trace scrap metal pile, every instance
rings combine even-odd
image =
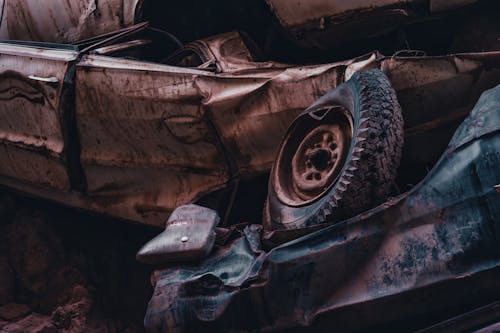
[[[494,1],[463,0],[305,1],[222,1],[210,8],[199,0],[194,6],[137,1],[49,1],[43,5],[22,0],[2,0],[0,30],[0,54],[0,184],[4,187],[73,207],[166,230],[138,250],[137,260],[160,267],[153,275],[154,292],[144,320],[147,332],[251,331],[297,330],[328,331],[333,327],[343,331],[374,329],[389,331],[420,329],[498,299],[500,188],[500,6]],[[470,331],[500,321],[499,316],[461,326]],[[180,18],[193,20],[187,28]]]

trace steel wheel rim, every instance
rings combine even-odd
[[[288,135],[278,154],[273,174],[273,183],[278,199],[289,206],[300,206],[308,204],[322,198],[336,182],[342,170],[350,148],[353,134],[352,117],[343,107],[333,107],[319,124],[317,120],[307,118],[306,122],[298,125],[293,132]]]

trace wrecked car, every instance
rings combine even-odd
[[[64,5],[67,10],[54,16],[56,2],[39,9],[35,3],[13,0],[2,2],[2,30],[8,28],[8,38],[66,41],[89,36],[75,44],[53,44],[5,41],[0,44],[1,151],[0,182],[10,188],[72,206],[159,227],[175,208],[187,203],[225,201],[235,193],[239,182],[269,172],[283,137],[296,116],[321,96],[362,69],[379,68],[385,72],[396,91],[411,89],[418,94],[419,87],[403,82],[416,70],[408,64],[425,64],[429,75],[437,65],[443,72],[444,77],[422,78],[416,85],[470,76],[474,80],[457,100],[470,105],[479,95],[477,85],[494,86],[493,76],[476,77],[476,71],[488,70],[490,65],[485,56],[465,55],[405,61],[401,71],[396,63],[404,58],[386,58],[375,52],[346,61],[306,65],[295,65],[263,59],[258,46],[244,33],[230,32],[184,44],[173,34],[143,23],[116,31],[111,30],[137,22],[144,15],[157,21],[151,2],[133,1],[120,6],[98,2],[81,2],[78,8]],[[337,7],[320,0],[301,18],[291,16],[295,5],[269,0],[268,4],[289,33],[317,28],[302,23],[320,21],[324,26],[321,32],[336,31],[348,14],[357,11],[368,17],[382,13],[403,13],[420,8],[419,12],[435,13],[461,7],[474,1],[447,2],[439,1],[383,1],[368,10],[365,1]],[[275,203],[286,202],[293,208],[315,200],[311,193],[328,187],[336,179],[338,168],[347,162],[345,155],[351,139],[346,137],[343,152],[320,148],[312,160],[302,162],[321,164],[321,155],[341,154],[334,168],[320,168],[326,178],[316,180],[317,189],[311,189],[310,179],[303,180],[305,191],[284,190],[290,183],[281,173],[274,185],[280,200],[269,199]],[[397,101],[409,115],[403,115],[407,127],[412,128],[442,117],[444,110],[428,116],[414,116],[412,107],[434,109],[429,100],[418,106],[409,98]],[[384,200],[389,193],[389,186],[396,174],[399,158],[395,157],[384,169],[391,170],[375,202],[366,200],[351,212],[346,208],[339,216],[352,214]],[[295,182],[301,177],[323,177],[320,172],[306,174],[304,170],[293,173]],[[343,129],[332,134],[344,134],[355,129],[345,116]],[[49,16],[55,19],[54,31],[40,28]],[[325,219],[333,207],[324,207],[312,219]],[[265,211],[278,220],[275,204]],[[38,22],[9,19],[23,13],[24,17]],[[74,32],[70,26],[76,22],[84,31]],[[430,164],[429,160],[419,158],[418,165]],[[297,200],[290,198],[296,195],[310,198]],[[119,25],[107,16],[118,18]],[[31,35],[38,29],[44,33]],[[402,135],[402,128],[393,130]]]
[[[299,112],[344,79],[345,74],[373,63],[377,59],[375,54],[342,63],[301,66],[255,61],[241,34],[234,32],[180,46],[175,38],[167,33],[151,28],[145,23],[108,35],[84,41],[77,45],[34,44],[10,41],[0,43],[1,108],[0,115],[1,161],[0,172],[2,185],[68,205],[159,227],[175,207],[194,201],[203,195],[235,184],[235,179],[269,171],[277,148],[288,126]],[[290,99],[289,93],[299,91],[302,94]]]
[[[85,40],[76,45],[34,44],[11,41],[0,42],[1,108],[0,117],[2,146],[0,172],[2,185],[68,205],[150,225],[161,226],[173,209],[221,189],[237,187],[237,179],[245,179],[270,170],[282,139],[295,118],[314,101],[362,69],[379,68],[385,71],[399,98],[406,124],[417,141],[431,136],[426,131],[428,123],[442,125],[464,116],[466,111],[454,112],[457,108],[467,108],[477,99],[481,91],[498,83],[494,67],[498,56],[496,52],[432,58],[385,58],[376,52],[344,62],[302,66],[254,60],[251,43],[244,34],[232,32],[180,46],[176,38],[145,23],[110,34]],[[428,164],[440,153],[430,152],[425,156],[408,156],[419,165]],[[319,187],[328,187],[336,177],[330,179]],[[390,170],[400,162],[395,160]],[[376,200],[383,200],[385,193]]]
[[[500,254],[498,245],[500,206],[500,85],[483,93],[477,104],[455,132],[443,154],[422,181],[407,191],[366,212],[340,222],[327,218],[318,230],[305,224],[293,230],[267,230],[260,225],[249,224],[228,238],[222,239],[208,257],[194,264],[182,263],[170,265],[153,273],[154,292],[145,319],[147,332],[256,331],[329,332],[333,329],[341,331],[379,331],[390,332],[411,331],[428,328],[428,332],[446,332],[453,328],[458,332],[470,332],[498,322],[498,277],[500,265]],[[310,109],[336,99],[347,86],[343,84],[328,94]],[[437,321],[458,315],[462,315],[455,319],[433,326]],[[285,238],[290,241],[280,245]]]
[[[142,248],[137,255],[142,262],[170,265],[154,275],[155,291],[144,322],[149,331],[251,330],[266,331],[303,327],[322,328],[341,324],[352,330],[379,326],[425,313],[425,306],[399,308],[407,295],[467,275],[479,280],[484,272],[496,269],[494,222],[486,229],[483,224],[494,221],[498,175],[494,167],[498,159],[496,91],[488,92],[471,112],[483,92],[500,84],[500,52],[466,52],[433,57],[412,50],[387,56],[375,51],[344,61],[331,61],[330,57],[304,65],[269,60],[247,34],[234,31],[195,40],[185,44],[171,33],[144,22],[116,31],[121,26],[109,25],[110,30],[58,36],[62,39],[88,37],[71,45],[13,41],[0,42],[0,184],[23,193],[126,220],[161,227],[167,219],[165,231]],[[426,18],[476,1],[382,1],[371,7],[366,1],[346,2],[313,1],[310,12],[298,13],[298,3],[268,0],[286,35],[298,45],[328,48],[357,33],[368,36],[396,28],[405,22]],[[267,198],[261,201],[251,197],[263,211],[261,219],[232,219],[241,185],[269,173]],[[99,2],[90,2],[86,17],[92,25]],[[380,32],[370,29],[381,18],[387,18]],[[363,321],[354,320],[356,314],[374,313]],[[148,12],[129,8],[129,13]]]

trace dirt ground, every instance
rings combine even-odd
[[[143,244],[158,232],[143,226],[133,225],[58,206],[47,202],[25,198],[0,190],[0,332],[27,332],[40,333],[63,332],[142,332],[145,309],[152,292],[150,281],[151,268],[136,262],[135,253]]]

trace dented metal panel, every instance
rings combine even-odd
[[[200,103],[203,97],[196,86],[196,78],[206,72],[99,56],[89,56],[78,65],[76,79],[77,90],[76,101],[76,116],[81,148],[81,162],[87,181],[87,196],[95,200],[95,210],[104,210],[110,214],[129,219],[160,225],[172,210],[179,205],[191,202],[204,193],[223,187],[229,178],[226,161],[220,149],[215,131],[211,127],[204,109]]]
[[[302,25],[305,23],[330,17],[338,17],[353,12],[358,12],[375,11],[380,8],[388,7],[392,8],[403,7],[407,5],[423,4],[428,5],[431,12],[435,12],[452,9],[479,1],[477,0],[384,0],[353,0],[349,1],[337,0],[316,0],[298,1],[276,0],[266,0],[283,26],[287,28]]]
[[[47,186],[59,190],[69,190],[69,183],[64,156],[65,145],[63,131],[62,119],[59,109],[64,78],[68,67],[68,61],[75,59],[76,55],[73,51],[56,50],[24,47],[0,43],[0,100],[2,104],[0,113],[0,175],[15,178],[30,183]]]
[[[266,63],[261,67],[216,75],[206,71],[98,56],[88,56],[81,61],[77,70],[76,81],[77,89],[76,116],[81,148],[81,162],[87,181],[87,197],[93,200],[92,209],[128,219],[159,225],[176,206],[191,202],[203,194],[222,188],[235,173],[252,174],[269,170],[282,136],[295,116],[317,97],[343,81],[341,77],[346,67],[355,61],[325,65],[289,68],[282,64]],[[292,90],[302,90],[305,94],[291,99],[286,93]],[[218,64],[225,61],[220,52],[215,52]],[[375,56],[370,63],[374,64]]]
[[[499,298],[500,249],[497,241],[500,236],[500,195],[496,189],[500,181],[500,86],[484,94],[470,115],[460,126],[442,157],[422,182],[408,192],[369,211],[277,247],[266,252],[258,242],[260,229],[248,227],[241,236],[227,245],[218,247],[211,256],[196,265],[180,265],[159,270],[152,276],[155,289],[144,321],[147,332],[242,331],[278,331],[293,328],[326,333],[337,327],[345,331],[408,331],[410,320],[419,321],[444,309],[462,309],[481,298],[494,300]]]
[[[244,175],[253,174],[269,170],[275,158],[278,146],[282,139],[288,127],[297,115],[315,100],[344,81],[344,72],[351,66],[360,63],[366,68],[375,65],[375,57],[366,56],[352,61],[322,65],[306,66],[296,66],[265,70],[245,71],[228,76],[210,77],[200,77],[197,81],[198,86],[206,97],[202,102],[209,111],[223,143],[237,166],[239,172]],[[370,61],[364,62],[369,57]]]
[[[2,26],[6,26],[6,34],[9,39],[43,41],[47,42],[72,43],[82,39],[91,37],[113,31],[131,25],[135,22],[135,16],[139,0],[110,0],[106,1],[88,0],[66,0],[44,1],[16,0],[2,0],[6,2]]]
[[[453,128],[445,124],[458,124],[468,113],[483,91],[500,83],[500,70],[498,65],[491,67],[487,60],[489,55],[491,62],[500,61],[500,54],[496,52],[482,54],[483,60],[479,59],[476,54],[469,54],[440,57],[426,57],[404,58],[390,57],[383,59],[380,63],[380,67],[388,76],[398,95],[398,100],[402,107],[406,130],[405,135],[405,155],[407,160],[412,161],[412,165],[405,165],[409,168],[415,168],[419,165],[429,165],[429,161],[436,161],[440,155],[440,151],[446,147],[438,144],[443,138],[452,134]],[[432,147],[438,149],[423,149],[423,147]]]

